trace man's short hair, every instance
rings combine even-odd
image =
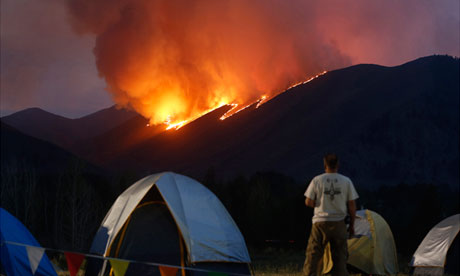
[[[336,169],[338,165],[339,161],[337,155],[333,153],[328,153],[323,157],[324,163],[328,168],[332,169]]]

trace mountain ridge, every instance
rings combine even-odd
[[[82,158],[113,171],[129,171],[141,176],[159,171],[172,170],[201,179],[211,167],[218,176],[225,179],[239,175],[247,175],[260,171],[277,171],[303,181],[322,171],[322,154],[327,151],[337,152],[342,158],[341,172],[354,178],[359,185],[382,185],[389,184],[439,182],[451,185],[458,182],[458,132],[459,60],[448,56],[429,56],[392,67],[369,64],[356,65],[328,72],[309,82],[291,88],[277,95],[258,107],[252,106],[224,120],[219,119],[230,107],[224,106],[176,130],[165,131],[165,125],[147,127],[148,120],[136,114],[111,128],[66,146]],[[440,157],[438,151],[444,152]]]
[[[39,108],[29,108],[1,118],[1,121],[15,128],[23,133],[42,140],[49,141],[59,146],[72,151],[74,144],[81,140],[88,139],[89,137],[96,136],[124,122],[137,115],[136,113],[112,106],[79,118],[71,119],[51,113]]]
[[[106,173],[103,169],[97,167],[79,158],[68,151],[50,142],[38,139],[23,133],[11,126],[5,123],[0,121],[1,137],[1,157],[2,169],[12,169],[16,170],[20,169],[33,170],[28,173],[37,173],[40,175],[63,173],[68,170],[73,166],[80,166],[84,173],[103,175]]]
[[[370,170],[366,166],[347,164],[347,159],[360,163],[351,154],[354,145],[350,141],[357,140],[368,134],[371,123],[394,112],[403,114],[408,105],[413,109],[426,108],[425,104],[440,91],[451,91],[449,102],[458,104],[458,60],[446,57],[430,57],[411,62],[395,67],[387,67],[371,65],[361,65],[330,72],[306,84],[295,87],[281,94],[262,105],[257,109],[250,109],[207,127],[208,135],[200,136],[194,140],[187,139],[187,145],[163,138],[163,143],[154,142],[162,139],[148,140],[127,153],[111,164],[119,168],[144,169],[146,173],[171,167],[192,175],[203,175],[209,167],[214,167],[220,175],[246,174],[257,171],[274,170],[294,176],[298,179],[306,179],[311,175],[322,170],[321,155],[326,151],[335,151],[342,155],[344,172],[360,177],[367,174],[358,172]],[[402,176],[392,182],[414,182],[433,181],[433,176],[428,177]],[[451,157],[454,163],[458,163],[457,147],[453,143]],[[179,136],[191,127],[185,126],[174,133]],[[403,141],[407,139],[420,139],[410,134],[406,137],[397,137]],[[413,101],[418,97],[426,98],[423,104]],[[440,161],[435,158],[435,152],[430,152],[431,162]],[[372,144],[370,150],[380,151],[378,144]],[[169,149],[167,153],[158,152],[160,146]],[[406,120],[409,128],[416,118],[411,118]],[[374,176],[366,175],[362,182],[368,182]],[[122,160],[129,157],[133,160],[128,165]],[[458,108],[452,106],[453,113],[458,112]],[[454,139],[458,134],[453,133],[450,139]],[[429,131],[420,129],[414,125],[417,131]],[[342,149],[340,145],[347,145],[347,149]],[[425,119],[432,120],[429,113]],[[365,154],[365,149],[360,149],[361,154]],[[401,174],[413,174],[408,171]],[[450,124],[455,127],[455,121]],[[438,111],[428,110],[433,113]]]

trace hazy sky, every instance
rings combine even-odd
[[[215,1],[199,0],[182,11],[180,7],[188,1],[177,0],[178,5],[167,6],[166,20],[171,17],[171,22],[150,21],[145,24],[160,24],[161,30],[169,29],[174,31],[175,36],[182,34],[181,26],[190,26],[196,34],[204,26],[216,24],[232,34],[231,40],[224,38],[218,42],[241,44],[241,38],[235,37],[240,33],[231,31],[230,21],[222,22],[222,18],[236,16],[239,29],[250,25],[246,34],[252,37],[261,33],[259,44],[266,46],[265,41],[272,41],[274,49],[286,49],[284,44],[280,46],[273,36],[283,35],[283,39],[294,39],[287,49],[296,49],[296,53],[285,58],[299,57],[301,62],[288,63],[301,68],[291,74],[312,73],[317,70],[360,63],[375,63],[390,66],[397,65],[422,56],[441,54],[460,55],[460,9],[458,0],[373,0],[282,1],[278,0],[262,1],[221,0],[228,5],[214,5]],[[137,19],[136,8],[146,19],[156,16],[163,21],[162,14],[144,13],[143,9],[156,0],[1,0],[1,107],[1,116],[29,107],[39,107],[53,113],[72,118],[83,116],[114,104],[112,97],[120,98],[120,94],[106,91],[106,78],[112,87],[117,85],[113,80],[124,74],[124,65],[154,62],[141,56],[118,56],[117,50],[108,60],[120,58],[127,62],[113,63],[123,68],[107,68],[107,61],[100,59],[106,65],[96,67],[96,60],[93,51],[98,37],[98,54],[115,49],[117,45],[107,44],[118,27],[124,32],[142,21],[120,21],[128,7]],[[137,28],[130,31],[138,38],[144,38],[150,42],[152,36],[158,37],[158,28],[141,28],[142,36],[136,33]],[[162,34],[159,40],[167,44],[183,40]],[[173,16],[180,12],[176,18],[187,18],[187,22],[182,25],[177,23]],[[200,48],[199,44],[184,39],[190,47]],[[286,56],[280,55],[275,58],[274,66]],[[258,53],[258,43],[251,45],[253,51]],[[265,55],[258,55],[257,63],[265,59]],[[221,12],[227,8],[232,8],[232,13]],[[273,21],[278,24],[273,32],[264,30],[273,30]],[[197,56],[185,59],[194,62]],[[241,66],[253,63],[239,63],[234,66]],[[130,46],[128,42],[123,47],[135,47],[135,43]],[[239,12],[243,20],[238,21]],[[286,78],[280,71],[279,77]],[[201,41],[209,42],[200,36]],[[228,46],[230,52],[235,49]],[[286,25],[278,28],[281,23]]]
[[[3,115],[30,107],[39,107],[53,113],[72,118],[88,114],[113,104],[109,94],[104,90],[105,84],[103,80],[99,78],[92,52],[95,42],[95,36],[90,35],[80,36],[73,32],[67,18],[67,12],[62,0],[1,0],[1,111]]]

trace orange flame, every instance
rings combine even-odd
[[[177,130],[186,125],[207,114],[212,112],[217,109],[227,104],[221,104],[214,108],[212,108],[195,116],[191,118],[180,122],[174,123],[172,123],[170,119],[172,117],[168,116],[168,118],[164,123],[166,126],[167,124],[166,130],[170,130],[172,129]]]
[[[256,108],[259,108],[259,106],[266,102],[268,99],[269,98],[265,95],[264,94],[258,102],[256,106]]]
[[[255,104],[256,104],[256,109],[260,107],[263,104],[268,101],[268,96],[264,95],[260,98],[260,99],[237,110],[238,104],[232,104],[233,108],[231,109],[226,113],[224,115],[220,117],[220,120],[224,120],[245,109]],[[324,71],[310,78],[305,81],[299,82],[295,84],[290,86],[284,91],[280,93],[277,94],[280,94],[286,92],[290,89],[300,85],[305,84],[327,73],[327,71]]]
[[[312,77],[305,81],[296,83],[296,84],[289,86],[286,90],[286,91],[292,88],[296,87],[300,85],[305,84],[312,81],[313,80],[327,73],[327,71],[324,71]]]
[[[298,21],[293,19],[292,7],[283,1],[276,2],[276,6],[268,8],[265,1],[217,1],[213,0],[193,1],[155,1],[147,0],[125,1],[95,0],[71,0],[69,5],[74,27],[81,32],[95,33],[97,39],[94,50],[98,72],[107,84],[107,88],[117,105],[131,108],[148,119],[150,125],[165,124],[167,129],[178,129],[207,113],[223,105],[231,105],[232,109],[222,116],[222,120],[253,105],[257,108],[291,84],[303,79],[305,75],[316,73],[322,68],[337,67],[348,61],[326,41],[312,42],[316,34],[314,29],[298,27]]]
[[[238,108],[241,105],[236,103],[229,104],[222,102],[215,107],[198,114],[188,119],[182,121],[176,122],[172,122],[172,116],[168,115],[166,120],[164,122],[165,125],[167,125],[166,130],[170,130],[172,129],[177,130],[189,123],[194,121],[200,117],[205,115],[225,105],[232,106],[225,114],[220,117],[220,120],[224,120],[256,104],[255,109],[259,108],[263,104],[267,102],[269,98],[267,95],[263,95],[263,96],[254,102],[243,106],[244,107]],[[327,71],[324,71],[310,78],[305,81],[299,82],[295,84],[290,86],[284,91],[279,94],[286,92],[290,89],[300,85],[305,84],[327,73]]]
[[[169,126],[165,129],[167,130],[174,129],[176,129],[176,130],[180,128],[189,122],[190,121],[186,120],[181,122],[170,124],[172,123],[165,123]]]
[[[214,99],[210,101],[213,102],[218,103],[213,105],[213,107],[201,112],[196,112],[192,113],[189,117],[184,120],[175,120],[173,115],[168,114],[172,109],[172,114],[177,114],[176,110],[180,110],[181,106],[181,101],[179,100],[169,99],[169,102],[161,106],[162,108],[155,110],[155,115],[161,118],[166,117],[163,123],[167,125],[166,130],[174,129],[176,130],[204,115],[213,111],[225,105],[229,105],[233,107],[219,118],[220,120],[224,120],[229,117],[246,109],[255,104],[256,104],[255,109],[259,108],[263,104],[268,101],[269,97],[266,95],[264,95],[255,101],[238,108],[241,104],[237,103],[233,103],[229,104],[226,100],[221,99],[219,100]],[[305,81],[302,81],[288,87],[284,92],[299,85],[307,83],[327,73],[327,71],[324,71],[310,78]],[[151,122],[154,124],[158,123],[156,121],[151,119]],[[217,96],[220,93],[215,93],[217,98],[220,96]],[[276,95],[281,93],[275,93]],[[160,115],[165,114],[167,115]]]
[[[220,120],[224,120],[229,117],[244,110],[257,103],[256,108],[257,108],[263,103],[266,101],[267,97],[266,95],[263,96],[255,102],[249,104],[237,110],[238,104],[232,104],[233,107],[227,112],[222,116],[221,115]]]

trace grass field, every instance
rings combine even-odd
[[[302,270],[305,257],[304,252],[300,250],[276,248],[269,247],[263,250],[250,249],[250,256],[251,254],[253,272],[257,275],[302,275]]]
[[[251,254],[253,272],[255,275],[270,276],[286,275],[297,276],[303,275],[302,271],[305,258],[305,254],[304,250],[298,249],[288,249],[268,247],[262,250],[250,249],[250,256]],[[399,256],[399,271],[398,275],[410,275],[410,269],[407,258]],[[351,273],[350,275],[362,275],[360,274],[355,274]]]
[[[281,275],[286,276],[299,276],[303,275],[302,270],[305,258],[305,254],[304,250],[298,249],[290,249],[270,247],[267,247],[263,249],[249,249],[252,262],[252,271],[254,275],[269,276],[277,276]],[[410,270],[405,259],[400,257],[400,267],[399,265],[400,273],[397,275],[410,275]],[[59,271],[58,276],[66,276],[71,275],[66,271]],[[76,275],[83,276],[85,271],[82,270]],[[349,274],[357,276],[362,274]],[[59,261],[63,264],[63,260]]]

